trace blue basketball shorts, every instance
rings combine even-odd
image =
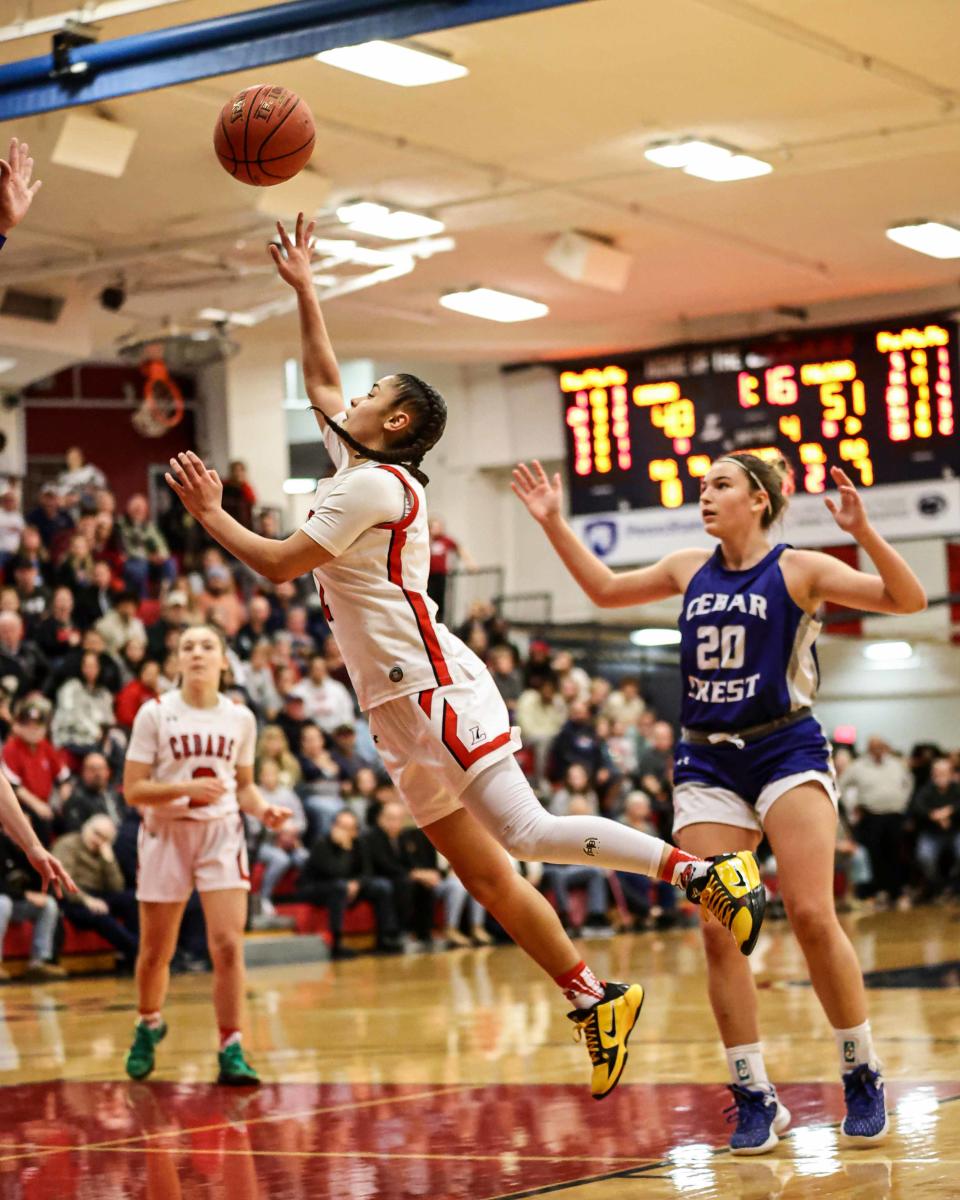
[[[729,740],[707,745],[678,742],[674,762],[674,833],[686,826],[698,823],[714,823],[761,831],[766,815],[777,799],[796,786],[808,782],[820,783],[835,808],[839,802],[830,746],[818,721],[812,716],[740,747]]]

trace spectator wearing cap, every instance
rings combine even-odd
[[[4,569],[18,551],[25,526],[25,521],[20,508],[19,499],[16,492],[12,487],[8,487],[0,495],[0,570]]]
[[[20,600],[20,612],[28,631],[32,631],[41,621],[50,603],[50,592],[43,583],[41,574],[35,562],[17,557],[12,564],[14,585]]]
[[[126,814],[127,807],[110,781],[110,770],[106,757],[98,751],[92,751],[85,756],[81,765],[79,776],[63,806],[60,824],[65,832],[77,832],[90,817],[100,814],[108,816],[119,829]]]
[[[84,651],[80,665],[80,676],[66,681],[58,691],[51,729],[52,741],[59,747],[80,759],[99,745],[105,731],[112,725],[114,718],[114,702],[112,693],[102,684],[99,656],[95,651]]]
[[[4,744],[0,766],[45,846],[49,846],[55,812],[66,797],[70,778],[70,770],[63,756],[46,737],[51,705],[44,697],[30,696],[19,702],[14,711],[13,735]]]
[[[65,508],[76,510],[83,505],[95,510],[97,492],[106,489],[107,483],[103,470],[86,461],[81,447],[74,446],[67,449],[65,457],[67,465],[57,478],[57,485],[62,503]]]
[[[115,598],[123,590],[115,580],[110,565],[105,561],[96,561],[93,565],[90,583],[76,588],[76,600],[75,619],[79,628],[86,630],[112,611]]]
[[[124,878],[114,853],[118,827],[107,815],[97,814],[88,818],[79,831],[65,834],[53,844],[52,853],[61,862],[78,887],[77,894],[67,893],[61,901],[64,914],[77,928],[93,930],[115,947],[121,955],[121,970],[132,971],[135,965],[139,940],[138,906],[134,893],[125,888]]]
[[[57,484],[51,481],[41,485],[38,497],[38,503],[27,516],[27,524],[35,526],[38,530],[43,543],[49,553],[54,553],[58,539],[72,530],[74,523],[68,512],[64,510]]]
[[[299,754],[301,746],[301,737],[304,727],[309,723],[306,716],[304,700],[302,696],[292,691],[286,693],[283,697],[283,705],[275,723],[283,732],[290,748],[295,754]]]
[[[145,496],[138,493],[129,498],[125,514],[117,524],[126,560],[124,567],[124,576],[129,587],[140,597],[145,596],[150,583],[173,582],[176,575],[176,567],[170,556],[169,548],[157,525],[150,518],[148,501]]]
[[[265,596],[258,595],[251,598],[247,607],[247,621],[238,631],[234,639],[234,646],[241,659],[249,659],[255,646],[269,638],[273,628],[270,603]]]
[[[67,972],[54,962],[57,929],[60,922],[60,912],[55,896],[40,890],[38,878],[22,851],[11,840],[0,834],[0,980],[8,979],[9,975],[2,964],[3,943],[10,923],[27,921],[33,926],[30,959],[22,980],[38,982],[64,978]]]
[[[326,660],[323,654],[315,653],[310,658],[307,676],[293,687],[292,693],[301,697],[304,702],[306,719],[314,721],[325,733],[330,733],[340,725],[352,725],[355,717],[355,707],[352,695],[343,685],[329,677]]]
[[[343,778],[352,780],[360,769],[374,765],[358,749],[357,731],[353,723],[342,723],[331,732],[331,754],[340,769]]]
[[[70,650],[80,646],[82,635],[73,620],[74,596],[69,587],[58,587],[53,595],[48,616],[38,626],[35,642],[50,664],[57,664]]]
[[[214,562],[207,566],[204,577],[204,589],[197,597],[197,607],[204,620],[214,620],[228,638],[233,638],[243,625],[246,615],[243,603],[238,595],[232,573],[226,564]]]
[[[530,688],[537,688],[542,678],[554,676],[551,665],[552,652],[549,643],[541,639],[535,639],[530,642],[528,649],[528,657],[523,669],[525,687]]]
[[[149,656],[161,662],[168,650],[168,637],[173,633],[179,634],[189,622],[189,594],[183,589],[178,587],[168,593],[163,603],[160,617],[150,625],[147,632],[147,645]]]
[[[130,638],[137,638],[146,643],[147,635],[145,626],[137,615],[139,595],[131,590],[115,594],[111,611],[97,621],[95,628],[103,639],[107,652],[116,655]]]
[[[140,708],[149,700],[158,698],[160,694],[159,687],[160,665],[152,659],[145,659],[140,665],[137,677],[126,684],[117,695],[115,705],[115,720],[120,727],[128,731],[132,728],[133,721]]]
[[[40,650],[34,643],[24,640],[24,624],[18,613],[10,611],[0,611],[0,682],[12,696],[20,696],[40,687],[47,675],[49,666]]]

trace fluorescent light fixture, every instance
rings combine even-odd
[[[449,293],[440,297],[439,302],[443,307],[463,314],[504,323],[519,322],[544,317],[550,312],[547,305],[519,296],[486,287],[477,287],[466,291]]]
[[[725,182],[760,176],[772,172],[771,164],[717,143],[691,138],[676,141],[655,143],[644,150],[645,157],[658,165],[673,169],[680,169],[688,174],[714,182]]]
[[[14,368],[17,364],[17,360],[9,357],[0,357],[0,374],[6,373]]]
[[[257,322],[255,314],[242,312],[235,312],[214,308],[204,308],[198,312],[199,319],[211,321],[217,323],[225,323],[246,327],[253,327]]]
[[[910,643],[905,641],[885,641],[865,644],[862,651],[864,657],[875,662],[889,662],[906,660],[913,656],[913,649]]]
[[[376,40],[356,45],[341,47],[319,53],[314,57],[320,62],[405,88],[440,83],[468,75],[468,70],[445,55],[388,41]]]
[[[886,237],[902,246],[938,259],[953,259],[960,258],[960,228],[952,225],[936,221],[923,220],[889,227],[886,231]]]
[[[300,495],[313,493],[316,488],[317,482],[316,478],[298,477],[292,477],[285,480],[282,486],[285,494],[290,495]]]
[[[632,644],[636,646],[645,647],[662,646],[679,644],[682,636],[678,630],[665,628],[643,628],[632,631],[629,636]]]
[[[353,232],[394,240],[411,240],[443,232],[445,226],[443,222],[420,214],[402,210],[392,210],[386,206],[377,203],[360,201],[341,206],[337,210],[337,218]]]

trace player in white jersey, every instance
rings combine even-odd
[[[557,983],[574,1006],[571,1018],[585,1036],[593,1063],[592,1092],[599,1099],[616,1086],[626,1061],[626,1043],[642,1004],[643,988],[599,981],[580,958],[547,900],[514,871],[502,847],[518,858],[629,870],[666,880],[684,888],[731,931],[745,954],[753,948],[762,918],[763,891],[753,854],[730,855],[718,863],[705,862],[619,823],[592,816],[555,817],[545,811],[513,757],[521,742],[484,664],[436,619],[436,605],[428,598],[429,538],[420,461],[443,433],[447,408],[439,393],[412,375],[388,375],[345,407],[337,365],[312,284],[310,238],[301,213],[294,242],[278,224],[284,252],[271,248],[279,273],[298,293],[306,386],[337,473],[318,485],[314,504],[303,526],[283,542],[262,538],[223,512],[221,480],[191,451],[171,460],[167,481],[195,517],[223,547],[275,583],[312,571],[332,630],[386,766],[415,819],[470,892]]]
[[[169,982],[169,968],[185,906],[195,886],[201,896],[214,975],[214,1003],[220,1031],[219,1083],[246,1086],[260,1082],[243,1055],[241,1040],[244,985],[243,937],[250,884],[242,812],[248,812],[270,828],[278,828],[290,814],[288,810],[267,804],[252,780],[257,725],[250,709],[232,703],[219,693],[220,678],[226,663],[222,636],[209,625],[190,626],[179,636],[178,659],[181,681],[179,687],[144,705],[136,714],[126,757],[123,782],[126,801],[142,810],[143,818],[139,836],[137,892],[140,911],[140,943],[136,969],[139,1017],[125,1069],[133,1079],[144,1079],[154,1068],[156,1046],[168,1030],[161,1013]]]

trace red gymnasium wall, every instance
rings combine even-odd
[[[192,377],[174,375],[188,406],[180,425],[160,438],[145,438],[132,426],[131,419],[142,393],[143,378],[138,369],[108,364],[91,364],[67,369],[43,383],[24,389],[27,468],[32,458],[62,457],[70,446],[78,445],[88,460],[101,468],[107,476],[121,507],[132,493],[146,490],[149,465],[166,463],[170,456],[186,448],[195,447],[195,423],[191,404],[197,392]],[[97,407],[96,401],[122,401],[132,395],[136,400],[127,407]]]

